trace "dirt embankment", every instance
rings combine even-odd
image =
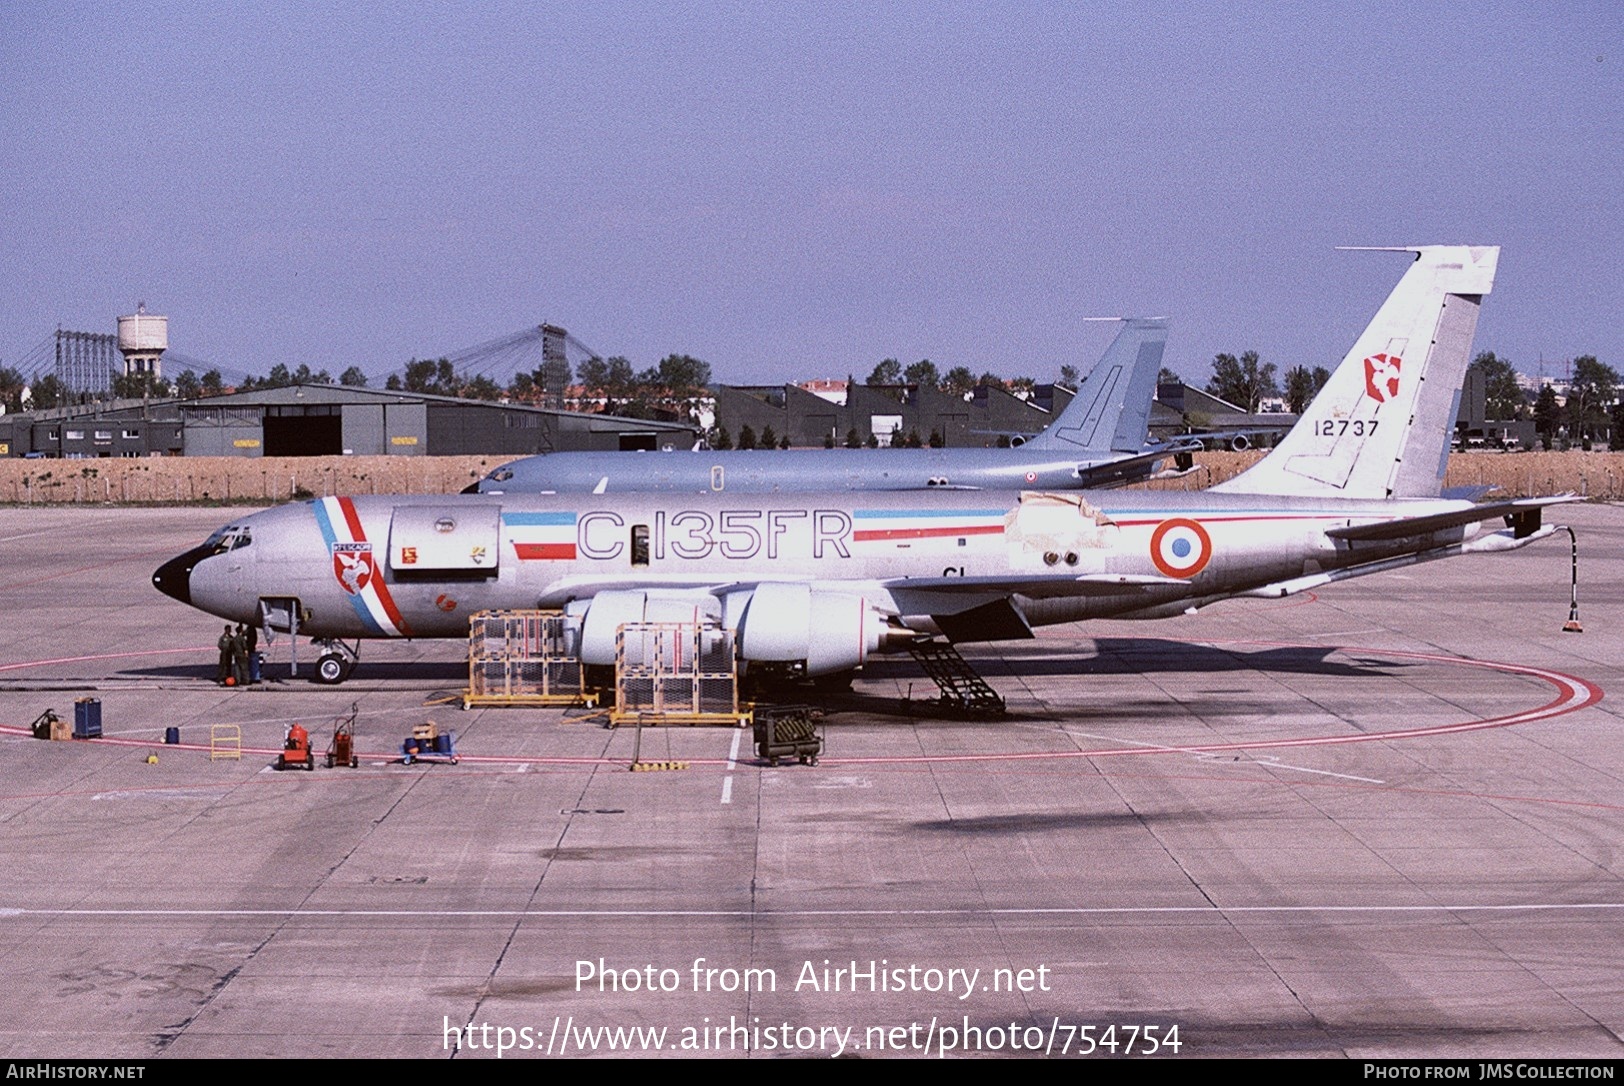
[[[205,502],[266,503],[340,494],[454,493],[476,480],[508,457],[350,457],[274,458],[209,457],[73,460],[0,459],[0,503],[184,503]],[[1506,497],[1569,492],[1611,500],[1624,499],[1624,452],[1459,453],[1449,459],[1447,486],[1498,486]],[[1264,454],[1254,451],[1242,453],[1208,452],[1196,454],[1197,470],[1180,478],[1146,483],[1153,489],[1198,490],[1237,475]]]
[[[1522,497],[1570,492],[1600,499],[1615,500],[1624,499],[1624,452],[1566,452],[1487,453],[1481,452],[1451,454],[1444,483],[1447,487],[1496,486],[1495,497]],[[1209,452],[1195,454],[1196,470],[1180,478],[1157,480],[1144,484],[1151,489],[1198,490],[1236,476],[1265,455],[1258,450],[1241,453]]]
[[[215,502],[266,503],[342,494],[443,493],[459,491],[508,457],[423,457],[349,456],[341,457],[194,457],[73,460],[57,459],[0,459],[0,503],[128,502],[133,503]]]

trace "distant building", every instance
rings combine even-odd
[[[696,426],[413,393],[322,384],[305,384],[181,400],[103,402],[7,416],[0,420],[0,455],[78,458],[163,455],[302,456],[329,455],[476,455],[519,456],[554,451],[604,451],[692,447],[700,437]]]
[[[822,447],[829,441],[842,446],[853,431],[865,445],[871,437],[884,447],[897,435],[915,434],[926,443],[934,431],[948,447],[983,447],[997,445],[999,440],[1039,433],[1075,394],[1061,386],[1041,386],[1029,402],[1002,389],[982,386],[968,400],[924,385],[849,385],[845,382],[819,381],[767,386],[719,386],[716,396],[716,422],[734,441],[746,425],[758,436],[769,426],[776,437],[788,436],[793,447]],[[841,398],[833,395],[837,386],[845,392]]]

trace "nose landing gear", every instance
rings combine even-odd
[[[315,682],[325,685],[337,685],[347,679],[358,662],[359,654],[359,641],[352,647],[339,640],[333,639],[313,642],[322,653],[318,659],[315,671]]]

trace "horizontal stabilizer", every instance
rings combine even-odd
[[[1540,512],[1544,507],[1584,500],[1576,495],[1557,496],[1486,503],[1451,512],[1393,519],[1374,523],[1327,529],[1326,534],[1333,538],[1354,541],[1381,541],[1417,536],[1504,516],[1508,524],[1518,528],[1521,534],[1530,534],[1540,527]]]
[[[1199,450],[1199,443],[1190,444],[1172,443],[1132,456],[1117,460],[1099,463],[1079,468],[1079,478],[1084,489],[1099,489],[1115,487],[1142,480],[1153,470],[1156,462],[1172,457],[1179,453]]]

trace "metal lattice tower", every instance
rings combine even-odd
[[[68,331],[59,328],[55,334],[55,374],[65,392],[72,394],[106,395],[111,389],[113,377],[123,366],[116,335]]]

